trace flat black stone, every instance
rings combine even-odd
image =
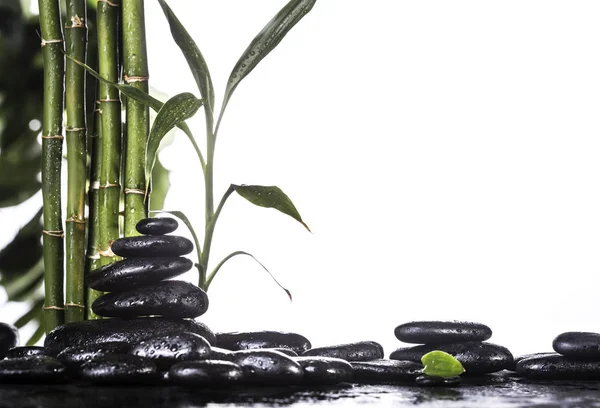
[[[532,353],[518,356],[514,357],[514,366],[513,366],[508,370],[515,371],[516,371],[516,365],[522,360],[533,357],[541,357],[551,355],[558,355],[558,353],[554,352],[539,352],[537,353]]]
[[[271,350],[280,352],[291,357],[298,357],[298,353],[291,349],[281,347],[283,348],[265,348],[265,350]]]
[[[364,341],[360,342],[350,343],[325,347],[313,348],[301,354],[304,356],[316,356],[340,358],[349,362],[356,361],[368,361],[372,360],[383,359],[383,348],[379,343],[372,341]]]
[[[234,352],[232,351],[217,347],[211,346],[211,352],[209,358],[211,360],[219,360],[230,361],[233,357]]]
[[[126,355],[131,350],[132,345],[126,342],[119,341],[115,342],[108,342],[96,344],[88,344],[81,346],[69,347],[63,350],[57,355],[57,359],[70,369],[73,370],[78,370],[80,366],[90,361],[97,359],[106,355]]]
[[[304,375],[303,384],[325,385],[351,381],[353,372],[352,367],[349,362],[338,358],[322,357],[297,357],[293,360],[298,362],[304,371]]]
[[[174,384],[187,386],[214,387],[227,387],[235,385],[241,382],[244,377],[244,370],[238,365],[229,361],[217,360],[205,360],[203,361],[189,361],[177,363],[170,368],[169,373],[170,381]]]
[[[162,235],[170,233],[175,231],[178,227],[178,223],[175,219],[167,217],[158,217],[154,218],[148,218],[140,220],[136,225],[136,229],[139,233],[149,235]]]
[[[464,367],[467,375],[474,374],[493,373],[505,369],[509,369],[514,366],[514,358],[507,348],[492,343],[482,342],[464,342],[460,343],[456,343],[425,345],[416,346],[404,348],[400,348],[390,354],[390,359],[399,360],[407,360],[416,362],[420,362],[423,355],[431,351],[440,350],[448,353],[454,356]]]
[[[568,357],[580,359],[593,360],[600,360],[600,333],[584,332],[565,332],[556,337],[553,342],[553,349],[558,353]]]
[[[38,346],[19,346],[10,349],[6,354],[6,359],[19,358],[30,357],[44,355],[48,355],[44,347]]]
[[[68,323],[57,327],[46,336],[44,345],[49,355],[56,355],[66,347],[81,347],[89,344],[94,345],[107,342],[120,341],[136,344],[143,340],[157,335],[181,332],[192,332],[200,335],[214,345],[216,339],[214,333],[205,325],[196,321],[185,319],[169,319],[157,317],[150,318],[89,320],[85,321]]]
[[[0,359],[4,358],[9,350],[17,345],[19,340],[18,329],[17,331],[16,327],[10,324],[0,322]]]
[[[307,350],[311,347],[310,341],[302,335],[296,333],[292,333],[275,331],[259,331],[255,332],[239,332],[217,333],[217,346],[231,351],[269,348],[287,348],[292,350],[299,354]]]
[[[552,380],[600,380],[600,361],[587,361],[575,359],[557,354],[537,357],[532,357],[519,361],[516,367],[518,373],[529,378]]]
[[[101,291],[110,292],[122,291],[160,282],[160,281],[178,276],[192,268],[193,264],[191,260],[182,257],[160,258],[155,257],[151,258],[129,258],[103,266],[91,272],[88,277],[88,283],[91,288]]]
[[[79,372],[80,378],[85,381],[103,384],[141,384],[152,383],[156,381],[160,378],[155,364],[150,360],[142,357],[131,355],[106,355],[90,361],[82,365]]]
[[[130,354],[147,358],[152,360],[160,370],[168,370],[173,364],[184,361],[205,359],[209,357],[211,353],[210,345],[207,340],[197,334],[189,332],[183,332],[160,335],[143,340],[131,349]]]
[[[251,350],[243,350],[235,352],[232,361],[242,367],[246,375],[244,382],[256,385],[292,385],[301,383],[304,375],[304,371],[298,362],[294,361],[291,357],[276,351],[255,349]]]
[[[111,248],[114,254],[124,257],[135,257],[139,258],[146,257],[175,257],[189,254],[193,249],[193,245],[191,241],[184,237],[165,235],[159,236],[149,236],[127,237],[118,239],[112,244]]]
[[[422,344],[439,343],[450,343],[472,341],[484,341],[490,338],[492,334],[492,330],[487,326],[479,323],[458,321],[415,321],[400,325],[395,328],[395,336],[401,341],[408,343]]]
[[[461,377],[457,376],[444,378],[444,377],[431,376],[423,374],[416,377],[415,382],[418,386],[435,387],[441,387],[456,386],[460,385],[461,381]]]
[[[141,287],[121,292],[113,292],[102,296],[95,300],[91,308],[96,314],[106,317],[117,317],[124,318],[142,316],[158,315],[175,318],[195,318],[205,313],[209,303],[207,294],[200,288],[188,282],[180,281],[165,281]]]
[[[416,377],[421,374],[423,368],[422,364],[411,361],[403,361],[395,360],[382,359],[378,360],[366,361],[361,362],[357,361],[351,363],[353,370],[353,377],[352,381],[357,383],[374,384],[388,384],[409,383],[414,382]]]
[[[66,367],[56,359],[48,356],[32,356],[28,357],[8,359],[0,361],[0,383],[60,383],[66,381]]]

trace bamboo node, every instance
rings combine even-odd
[[[56,231],[48,230],[42,230],[43,234],[45,234],[49,236],[63,238],[64,236],[64,231],[62,230],[54,230]]]
[[[74,303],[65,303],[65,307],[73,307],[85,309],[85,306],[80,304]]]
[[[125,187],[124,192],[125,195],[130,194],[145,195],[145,190],[138,189],[134,188],[126,188]]]
[[[107,183],[106,185],[98,185],[99,190],[100,189],[115,188],[119,188],[121,187],[120,184]]]
[[[47,45],[47,44],[62,43],[63,43],[63,40],[61,39],[52,39],[46,40],[42,38],[41,41],[41,46],[43,47]]]
[[[77,14],[71,17],[71,26],[65,26],[65,28],[85,28],[85,19],[80,17]]]
[[[75,215],[70,216],[66,221],[67,222],[71,222],[80,224],[84,224],[86,223],[84,219],[79,218],[78,216],[74,214]]]
[[[85,126],[84,128],[82,128],[66,127],[65,130],[67,132],[77,132],[84,131],[86,130]]]
[[[119,7],[119,4],[111,2],[112,1],[106,0],[97,0],[97,3],[99,3],[103,2],[108,4],[109,6],[114,7]]]
[[[100,255],[98,254],[94,254],[92,255],[88,255],[87,258],[93,260],[97,260],[101,259]]]
[[[63,311],[64,309],[64,307],[54,306],[44,306],[43,309],[46,310],[54,310]]]
[[[107,98],[103,99],[99,99],[98,101],[102,103],[103,102],[120,102],[120,99],[114,99]]]
[[[98,252],[101,257],[112,257],[116,256],[112,250],[112,245],[114,242],[114,240],[110,240],[112,241],[109,241],[109,246],[106,250],[102,250],[99,246],[98,251]]]
[[[60,140],[64,139],[64,136],[62,135],[45,135],[47,136],[42,135],[41,138],[44,139],[56,139]]]
[[[130,84],[128,83],[144,82],[148,81],[150,77],[146,76],[129,76],[125,74],[124,74],[123,78],[125,83]]]

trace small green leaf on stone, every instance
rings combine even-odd
[[[448,378],[457,376],[465,372],[465,370],[461,363],[448,353],[437,350],[436,351],[432,351],[422,356],[421,361],[424,367],[423,373],[432,376]]]

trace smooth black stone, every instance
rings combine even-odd
[[[207,294],[200,288],[188,282],[180,281],[165,281],[122,292],[113,292],[102,296],[95,300],[91,308],[97,315],[108,317],[119,317],[123,318],[156,315],[175,318],[195,318],[205,313],[209,303]]]
[[[383,348],[379,343],[372,341],[364,341],[338,345],[325,347],[313,348],[301,354],[304,356],[317,356],[339,358],[350,362],[355,361],[368,361],[372,360],[383,359]]]
[[[518,356],[514,357],[514,366],[509,369],[512,371],[516,371],[516,365],[522,360],[529,358],[536,357],[540,357],[552,355],[558,355],[558,353],[554,352],[539,352],[537,353],[532,353]]]
[[[71,369],[77,369],[82,365],[90,361],[97,359],[106,355],[126,355],[131,350],[132,345],[126,342],[117,341],[119,342],[108,342],[96,344],[88,344],[83,346],[69,347],[63,350],[57,355],[57,359]]]
[[[246,375],[245,382],[257,385],[292,385],[301,383],[304,375],[304,371],[300,365],[290,357],[280,352],[260,349],[255,349],[251,350],[243,350],[235,352],[232,361],[242,367]]]
[[[88,278],[88,283],[91,288],[101,291],[112,292],[119,292],[155,283],[178,276],[192,268],[193,264],[191,260],[182,257],[160,258],[129,258],[103,266],[91,272]]]
[[[66,381],[66,367],[53,357],[39,355],[30,357],[8,359],[0,361],[0,383],[60,383]]]
[[[593,360],[600,360],[600,333],[582,332],[565,332],[556,337],[553,342],[553,349],[558,353],[568,357],[580,359]]]
[[[189,386],[212,387],[225,387],[235,385],[241,382],[244,377],[244,370],[238,365],[229,361],[217,360],[206,360],[202,361],[191,361],[181,362],[173,365],[169,371],[169,375],[170,381],[174,384]]]
[[[265,348],[265,350],[271,350],[280,352],[291,357],[298,357],[298,353],[291,349],[287,348]]]
[[[413,382],[423,369],[422,364],[411,361],[403,361],[395,360],[381,359],[377,360],[358,362],[352,362],[351,365],[353,369],[353,382],[369,384],[394,384],[406,382]]]
[[[217,347],[212,347],[211,345],[211,352],[209,358],[211,360],[219,360],[230,361],[233,357],[234,352],[232,351]]]
[[[353,369],[349,362],[338,358],[322,357],[297,357],[293,360],[298,362],[304,371],[304,375],[303,384],[337,384],[343,382],[348,382],[352,380]]]
[[[14,347],[17,346],[19,339],[18,331],[15,326],[5,323],[0,323],[0,359],[4,358],[9,350]]]
[[[6,354],[6,359],[21,358],[30,357],[44,355],[48,355],[44,347],[36,346],[21,346],[15,347],[10,349]]]
[[[82,365],[79,372],[80,378],[85,381],[89,381],[94,383],[111,384],[143,384],[156,381],[160,378],[156,365],[150,360],[142,357],[131,355],[105,355]]]
[[[159,236],[149,236],[127,237],[118,239],[112,244],[111,248],[114,254],[124,257],[135,257],[139,258],[146,257],[174,257],[189,254],[193,249],[193,245],[191,241],[184,237],[165,235]]]
[[[487,326],[479,323],[458,321],[415,321],[400,325],[395,328],[395,336],[401,341],[408,343],[422,344],[441,343],[451,343],[471,341],[484,341],[490,338],[492,334],[492,330]]]
[[[158,217],[154,218],[148,218],[140,220],[136,225],[136,229],[139,233],[149,235],[162,235],[170,233],[175,231],[178,227],[178,223],[175,219],[167,217]]]
[[[241,350],[261,349],[268,348],[287,348],[292,350],[299,354],[307,350],[311,347],[310,341],[300,334],[275,331],[259,331],[257,332],[239,332],[217,333],[217,346],[226,349],[234,351]]]
[[[208,358],[211,353],[210,345],[207,340],[198,334],[186,332],[155,336],[142,341],[136,345],[131,349],[130,354],[147,358],[152,360],[160,370],[168,370],[173,364],[184,361],[204,359]]]
[[[532,357],[519,361],[516,367],[517,372],[529,378],[553,380],[600,380],[600,361],[587,361],[571,358],[556,354],[557,355],[551,355],[536,357]]]
[[[439,386],[443,387],[448,386],[455,386],[460,385],[461,381],[461,377],[458,376],[445,378],[441,377],[431,376],[423,374],[416,377],[415,381],[417,385],[422,386],[435,387]]]
[[[408,360],[416,362],[421,362],[421,357],[430,351],[439,350],[446,352],[454,356],[457,360],[461,362],[465,369],[467,374],[476,374],[491,373],[511,368],[514,364],[514,358],[507,348],[492,343],[482,342],[461,342],[463,343],[432,344],[401,348],[391,353],[390,359],[399,360]]]
[[[91,320],[69,323],[57,327],[46,336],[44,345],[49,355],[55,355],[68,347],[81,347],[89,344],[94,345],[107,342],[120,341],[136,344],[148,338],[163,334],[182,332],[190,332],[198,334],[205,338],[210,344],[215,344],[216,340],[214,333],[205,325],[196,321],[185,319],[169,319],[154,317],[152,318]]]

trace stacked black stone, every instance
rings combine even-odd
[[[600,333],[584,332],[565,332],[555,338],[552,345],[556,353],[548,352],[538,353],[521,356],[516,359],[516,371],[525,377],[537,379],[556,380],[600,380]]]
[[[404,361],[420,362],[423,355],[431,351],[438,350],[451,354],[464,366],[467,375],[476,375],[496,372],[514,367],[514,357],[507,348],[486,341],[493,335],[491,329],[487,326],[479,323],[455,321],[416,321],[403,324],[396,327],[395,334],[398,339],[406,343],[421,344],[417,346],[399,348],[390,354],[390,359]],[[417,383],[424,385],[452,385],[460,383],[457,379],[448,379],[444,382],[438,379],[433,379],[426,376],[418,376]]]

